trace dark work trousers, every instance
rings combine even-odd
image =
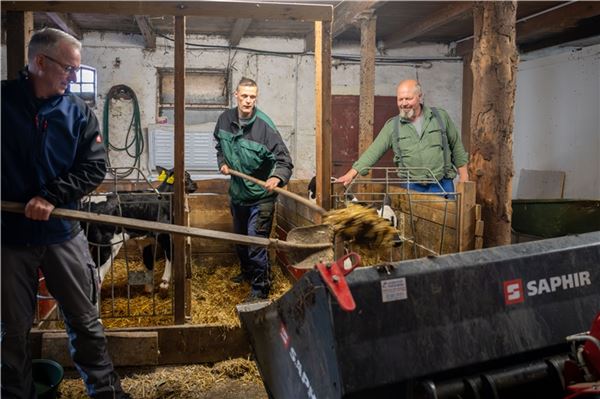
[[[97,290],[95,267],[90,255],[88,244],[82,231],[75,238],[63,243],[44,246],[11,247],[3,246],[1,256],[1,342],[2,398],[36,398],[31,369],[31,357],[29,343],[29,334],[34,318],[38,285],[38,267],[42,270],[49,292],[57,301],[64,316],[64,320],[69,340],[69,352],[86,386],[89,396],[96,398],[120,398],[123,394],[119,380],[107,351],[107,345],[103,327],[99,320],[96,306]]]
[[[250,206],[231,204],[231,211],[233,219],[234,232],[238,234],[268,238],[271,230],[274,211],[274,201],[269,201]],[[244,275],[246,279],[250,281],[253,291],[268,295],[270,288],[270,267],[267,249],[264,247],[236,245],[236,251],[240,261],[241,271]]]

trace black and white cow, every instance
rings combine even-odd
[[[147,270],[154,270],[154,245],[148,245],[154,238],[160,245],[165,257],[165,267],[160,285],[160,291],[168,290],[171,277],[171,238],[169,234],[151,232],[100,224],[89,223],[83,225],[90,247],[93,259],[99,269],[100,282],[102,282],[112,265],[112,261],[126,242],[131,239],[135,239],[143,255],[143,262]],[[149,195],[150,192],[120,192],[97,198],[101,201],[92,201],[82,205],[83,210],[95,213],[168,223],[172,220],[171,208],[169,196],[161,196]],[[161,183],[157,188],[158,194],[174,192],[174,170],[157,167]],[[188,172],[185,172],[185,193],[193,193],[197,188],[196,184],[192,179]],[[145,292],[152,292],[152,285],[146,285]]]

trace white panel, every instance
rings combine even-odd
[[[211,173],[218,173],[216,151],[214,147],[213,133],[214,123],[190,126],[186,126],[185,137],[185,159],[184,159],[186,170],[190,172]],[[167,168],[172,168],[174,164],[173,152],[174,146],[174,126],[167,124],[155,124],[149,126],[148,130],[149,152],[149,169],[155,170],[157,165]]]

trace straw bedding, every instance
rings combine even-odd
[[[121,371],[123,388],[135,398],[146,399],[154,398],[171,399],[204,398],[253,399],[266,399],[267,395],[265,391],[256,366],[253,361],[242,358],[238,358],[217,363],[211,366],[199,365],[137,369],[133,372]],[[59,387],[60,397],[65,399],[86,398],[85,390],[82,380],[74,376],[63,381]]]

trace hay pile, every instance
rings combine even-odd
[[[122,385],[125,391],[129,392],[133,398],[146,399],[160,398],[167,399],[208,398],[235,398],[262,399],[267,397],[255,363],[247,359],[239,358],[216,363],[212,366],[198,365],[175,367],[164,367],[140,369],[136,369],[134,373],[122,373]],[[60,397],[64,399],[87,398],[82,380],[74,376],[73,378],[65,379],[59,387]]]
[[[351,204],[346,208],[338,209],[328,212],[324,217],[324,222],[332,225],[336,233],[345,241],[368,250],[377,250],[389,248],[393,245],[393,240],[396,230],[390,225],[389,221],[379,216],[375,209],[355,204]]]
[[[131,286],[130,291],[128,309],[127,288],[127,272],[124,260],[117,259],[112,275],[107,274],[102,290],[101,316],[105,327],[110,328],[167,325],[173,324],[173,304],[171,299],[172,291],[165,298],[157,293],[153,295],[143,292],[143,286]],[[235,306],[243,302],[250,292],[250,286],[246,284],[234,284],[229,279],[239,273],[239,264],[219,265],[205,264],[200,260],[195,260],[192,266],[192,293],[191,324],[215,324],[227,326],[239,326],[239,320],[236,313]],[[274,265],[272,269],[272,287],[269,299],[274,300],[278,298],[290,289],[291,285],[278,266]],[[157,262],[154,274],[155,287],[158,287],[164,266],[164,260]],[[129,261],[129,271],[143,268],[143,264]],[[115,281],[114,290],[111,286],[112,277]],[[132,316],[126,318],[127,313]]]

